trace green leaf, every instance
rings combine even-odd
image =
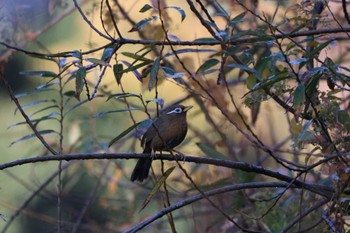
[[[122,138],[134,129],[143,122],[139,122],[135,124],[128,128],[113,139],[110,142],[108,146],[109,147],[110,147],[116,142]]]
[[[197,39],[196,39],[192,42],[201,43],[219,43],[221,42],[213,38],[199,38]]]
[[[123,73],[123,65],[121,64],[114,64],[113,66],[113,70],[114,76],[116,80],[118,85],[120,85],[121,80]]]
[[[104,61],[108,60],[114,53],[116,48],[117,48],[117,43],[116,45],[115,43],[105,48],[101,57],[101,60]]]
[[[277,74],[278,75],[274,74],[272,75],[260,82],[253,86],[252,91],[255,91],[261,89],[267,88],[272,85],[280,81],[290,78],[287,71],[284,71]]]
[[[207,145],[203,143],[196,143],[196,144],[200,149],[203,153],[204,153],[209,157],[221,159],[228,159],[226,158],[228,157],[223,154],[219,152],[210,146]]]
[[[258,81],[256,77],[256,75],[252,74],[248,76],[246,80],[246,84],[248,89],[251,90],[252,90],[252,89],[257,82]]]
[[[86,72],[86,68],[82,67],[80,67],[77,71],[75,77],[76,77],[75,88],[75,96],[79,101],[80,99],[80,95],[83,89],[84,85],[84,80],[86,76],[87,70]]]
[[[56,108],[59,109],[59,106],[55,104],[56,105],[51,105],[41,109],[37,111],[36,111],[29,116],[30,118],[39,113],[52,108]]]
[[[174,9],[178,11],[179,14],[180,12],[181,18],[181,22],[183,22],[186,17],[186,14],[184,10],[177,6],[167,6],[169,7],[165,7],[165,9],[169,8]]]
[[[143,13],[153,8],[153,7],[148,4],[146,4],[138,11],[141,13]]]
[[[90,99],[86,99],[84,100],[79,102],[68,109],[64,114],[65,117],[66,115],[80,106],[90,101],[88,100]],[[96,95],[95,98],[101,97],[105,97],[102,95]]]
[[[75,91],[71,90],[66,92],[65,91],[64,95],[70,97],[74,97],[75,95]]]
[[[74,58],[82,59],[82,55],[80,51],[76,50],[74,50],[74,51],[69,53],[69,56],[76,57]]]
[[[146,103],[154,102],[158,104],[159,104],[159,105],[162,109],[164,106],[164,99],[160,98],[154,98],[156,99],[148,100],[147,99]]]
[[[142,108],[126,108],[124,109],[113,110],[101,112],[94,115],[94,118],[98,118],[111,113],[116,113],[135,110],[139,110]]]
[[[56,120],[58,119],[54,117],[59,115],[59,113],[57,112],[51,112],[51,113],[47,115],[36,119],[32,119],[30,120],[33,125],[37,126],[40,122],[50,120]],[[27,122],[25,121],[21,121],[23,122],[19,122],[15,124],[9,126],[8,129],[18,126],[23,125],[27,125]]]
[[[197,69],[196,74],[203,72],[207,70],[220,63],[220,61],[216,59],[210,59],[206,61]]]
[[[26,76],[33,76],[46,77],[53,78],[57,77],[57,74],[53,72],[49,71],[23,71],[18,73],[21,75]]]
[[[294,92],[293,104],[294,108],[295,106],[296,108],[301,106],[305,101],[305,85],[302,83],[300,83],[297,87]]]
[[[124,98],[129,97],[136,97],[140,98],[140,96],[136,94],[130,93],[117,93],[115,94],[109,95],[106,101],[106,102],[113,98],[114,99]]]
[[[255,69],[248,67],[250,66],[244,65],[233,63],[230,64],[228,64],[227,67],[236,68],[243,70],[249,73],[250,74],[257,74],[257,71]]]
[[[19,98],[27,96],[34,94],[35,94],[46,91],[55,91],[55,89],[44,88],[46,89],[32,90],[34,91],[24,92],[20,93],[15,95],[16,98]]]
[[[309,133],[308,129],[312,123],[313,121],[313,119],[307,121],[306,122],[303,127],[301,131],[298,136],[298,141],[302,141],[308,139],[310,139],[310,131]],[[312,135],[313,137],[313,134]]]
[[[152,49],[148,50],[147,51],[140,55],[134,53],[128,52],[122,52],[123,55],[127,57],[129,57],[135,59],[135,62],[134,60],[133,64],[140,60],[143,61],[149,62],[153,62],[153,60],[146,58],[145,57],[148,53],[152,51]]]
[[[139,31],[140,29],[148,24],[152,21],[158,19],[158,17],[156,16],[152,16],[152,17],[144,19],[134,25],[128,32],[132,32]]]
[[[34,106],[44,103],[51,102],[56,102],[53,100],[37,100],[39,101],[35,101],[21,106],[22,109],[24,109]],[[16,108],[14,114],[16,114],[18,110],[18,108]]]
[[[328,41],[327,41],[321,44],[312,50],[311,51],[311,52],[307,54],[307,57],[311,59],[313,59],[315,55],[319,53],[322,50],[327,47],[330,43],[334,42],[334,40],[330,40]]]
[[[139,210],[143,210],[145,208],[155,195],[160,189],[168,177],[173,171],[175,168],[175,166],[173,166],[166,170],[164,173],[160,178],[152,189],[150,193],[147,197],[143,203],[141,209]]]
[[[350,118],[348,112],[345,110],[338,110],[337,115],[338,122],[339,122],[345,126],[347,131],[349,131],[350,129]]]
[[[144,134],[152,124],[153,121],[150,119],[146,119],[141,122],[140,123],[136,128],[135,137],[139,139],[141,139]]]
[[[108,63],[106,61],[94,58],[85,58],[87,59],[83,59],[85,60],[92,63],[97,65],[110,67],[112,66]]]
[[[151,90],[155,85],[157,81],[159,68],[160,64],[160,57],[157,57],[156,60],[155,60],[150,72],[150,77],[149,81],[148,86],[149,91],[151,91]]]
[[[240,14],[235,17],[231,20],[230,20],[228,24],[231,26],[233,26],[238,23],[241,22],[245,21],[243,19],[245,16],[247,12],[244,12]]]
[[[11,142],[10,146],[11,146],[19,142],[27,140],[31,138],[33,138],[37,136],[33,133],[34,134],[30,134],[23,137],[15,141]],[[53,133],[56,133],[56,131],[52,130],[41,130],[43,131],[39,131],[40,136],[41,135]]]
[[[142,79],[142,75],[136,70],[142,67],[146,66],[152,63],[153,62],[144,62],[137,65],[132,66],[129,62],[125,61],[121,61],[129,68],[123,70],[123,73],[126,73],[131,71],[141,83],[143,81]]]

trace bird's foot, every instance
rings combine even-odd
[[[178,157],[178,160],[184,162],[185,162],[186,157],[185,156],[183,153],[179,152],[177,152],[176,157]]]
[[[151,159],[154,160],[156,159],[157,155],[156,156],[156,151],[152,150],[151,153]]]

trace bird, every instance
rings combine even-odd
[[[157,151],[169,151],[180,144],[185,138],[188,130],[186,115],[188,110],[192,108],[192,106],[177,105],[173,105],[168,108],[156,119],[155,119],[142,137],[141,142],[141,146],[144,148],[143,153],[149,153],[153,154]],[[150,170],[152,161],[152,157],[147,157],[139,159],[132,173],[131,178],[132,183],[136,180],[142,182],[147,178]]]

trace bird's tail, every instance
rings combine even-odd
[[[141,182],[147,178],[151,167],[152,162],[152,158],[140,158],[137,163],[132,173],[131,177],[131,181],[135,181],[136,180]],[[143,153],[149,153],[152,151],[149,151],[145,149]]]

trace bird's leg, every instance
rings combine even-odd
[[[185,162],[185,158],[184,154],[179,151],[178,151],[174,149],[171,151],[173,151],[177,154],[174,155],[179,157],[178,161],[179,160]]]
[[[156,159],[156,151],[152,149],[151,154],[151,158],[152,160]]]

